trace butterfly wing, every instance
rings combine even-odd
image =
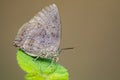
[[[60,28],[61,28],[60,24],[60,20],[57,6],[54,4],[51,5],[45,8],[37,14],[28,22],[23,25],[20,29],[14,41],[14,46],[15,44],[18,48],[19,47],[27,53],[32,56],[38,56],[42,53],[47,52],[57,52],[59,48],[60,42]]]

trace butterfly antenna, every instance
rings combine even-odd
[[[74,47],[71,47],[67,48],[63,48],[60,50],[65,50],[74,49]]]

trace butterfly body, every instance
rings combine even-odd
[[[60,52],[60,30],[61,28],[59,15],[57,6],[54,4],[51,5],[43,9],[41,10],[43,11],[37,12],[39,13],[35,15],[30,21],[26,23],[20,28],[16,37],[14,41],[14,45],[18,47],[28,54],[28,55],[32,56],[45,58],[52,59],[58,57],[58,56]]]

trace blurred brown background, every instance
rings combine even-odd
[[[24,76],[25,74],[19,67],[16,60],[16,54],[17,48],[16,48],[12,46],[12,42],[14,39],[17,33],[19,28],[26,22],[32,18],[36,13],[46,6],[50,5],[50,4],[54,3],[58,6],[60,15],[61,16],[62,26],[62,39],[61,43],[62,47],[75,47],[75,49],[73,50],[64,51],[64,53],[60,55],[60,58],[59,63],[64,66],[69,70],[70,76],[70,80],[120,80],[120,0],[0,0],[0,80],[24,80]]]

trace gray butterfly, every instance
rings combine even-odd
[[[28,55],[38,57],[50,59],[56,59],[58,56],[60,52],[60,48],[59,50],[60,44],[60,34],[61,30],[60,19],[57,6],[54,4],[51,5],[43,9],[41,10],[43,11],[38,12],[30,21],[26,23],[20,28],[16,37],[14,41],[14,45],[18,47],[28,54]]]

